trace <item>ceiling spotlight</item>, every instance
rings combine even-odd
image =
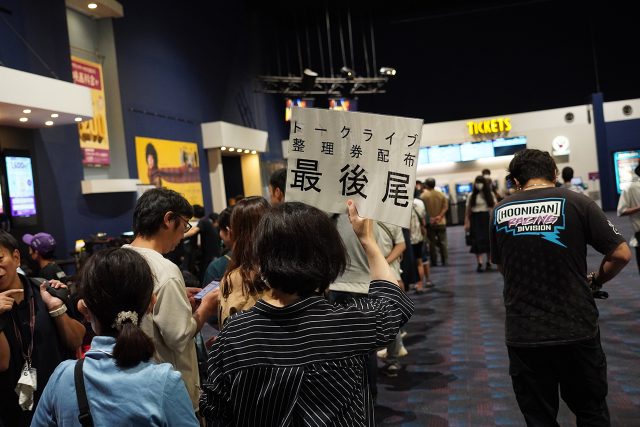
[[[55,123],[53,121],[49,120],[50,121],[46,121],[45,124],[47,126],[51,126]]]
[[[250,152],[250,150],[246,149],[244,151],[245,154],[249,154]]]
[[[59,114],[57,113],[52,113],[51,116],[51,118],[58,118],[59,116]]]
[[[227,148],[224,146],[222,146],[221,149],[221,151],[225,151]]]
[[[232,147],[228,149],[228,151],[233,152],[235,151],[235,148]]]
[[[92,2],[93,3],[90,3],[86,6],[90,9],[95,9],[99,6],[97,4]]]
[[[349,80],[354,78],[355,76],[355,74],[353,70],[345,66],[343,66],[340,70],[341,73],[343,77]]]
[[[394,68],[388,67],[381,67],[379,71],[381,75],[386,76],[394,76],[396,75],[396,71]]]
[[[257,154],[257,151],[256,150],[252,150],[251,153],[252,154]]]
[[[28,120],[28,118],[26,117],[22,117],[18,119],[20,120],[19,121],[24,123],[25,122],[29,121]]]
[[[81,117],[77,117],[73,120],[76,122],[81,122],[82,120],[82,118]]]
[[[31,109],[24,109],[23,112],[24,114],[28,114],[31,113]]]
[[[308,68],[307,68],[303,70],[302,81],[302,90],[306,92],[313,90],[314,86],[315,86],[316,78],[318,77],[318,73],[313,71]]]

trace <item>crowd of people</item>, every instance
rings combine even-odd
[[[286,201],[286,168],[271,175],[268,201],[261,196],[237,197],[233,206],[210,216],[175,191],[154,187],[139,198],[133,214],[133,242],[94,253],[74,279],[76,292],[69,294],[66,275],[53,265],[54,238],[44,232],[22,237],[37,268],[31,278],[22,273],[19,243],[11,234],[0,230],[0,426],[155,425],[374,425],[377,375],[398,376],[398,359],[408,353],[403,344],[404,326],[413,314],[412,290],[418,295],[431,285],[430,266],[449,266],[446,226],[447,198],[436,189],[433,177],[416,184],[408,229],[360,217],[355,201],[348,200],[343,214],[330,214],[303,203]],[[581,425],[610,425],[606,401],[606,365],[600,341],[594,294],[630,261],[630,248],[594,202],[574,189],[556,185],[558,170],[551,155],[537,150],[522,150],[510,161],[508,178],[519,191],[504,198],[493,188],[488,170],[477,176],[466,204],[464,228],[470,232],[470,251],[476,256],[478,273],[495,268],[505,276],[506,340],[514,391],[528,426],[554,425],[558,407],[558,388]],[[186,240],[194,238],[200,256],[187,262],[166,257]],[[210,341],[206,356],[198,356],[196,341],[207,322],[221,331]],[[635,186],[622,199],[617,213],[634,217],[640,210]],[[586,256],[587,244],[604,254],[599,270],[587,275]],[[79,350],[88,335],[92,343],[86,353]],[[212,282],[220,286],[205,294],[201,289]]]

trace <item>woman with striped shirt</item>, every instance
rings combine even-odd
[[[413,303],[400,288],[374,238],[372,221],[359,217],[355,205],[348,201],[349,219],[367,255],[372,279],[368,298],[348,300],[341,306],[330,305],[322,295],[328,286],[345,269],[346,259],[344,246],[334,224],[325,212],[301,203],[285,203],[271,209],[261,220],[255,234],[254,255],[262,278],[267,288],[261,300],[249,310],[230,317],[210,351],[207,378],[203,383],[201,411],[210,425],[265,426],[311,425],[316,426],[356,425],[375,426],[374,409],[366,374],[366,356],[373,350],[387,345],[413,313]]]

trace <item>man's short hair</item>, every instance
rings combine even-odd
[[[488,169],[486,168],[481,171],[482,176],[483,175],[491,175],[491,171]]]
[[[175,191],[164,188],[155,188],[147,191],[140,197],[134,210],[133,221],[133,230],[135,235],[139,235],[147,237],[155,234],[159,231],[164,219],[164,215],[168,212],[172,212],[175,216],[179,215],[190,219],[193,215],[193,209],[190,203],[180,194]]]
[[[12,252],[17,249],[18,249],[18,242],[15,237],[6,231],[0,229],[0,247],[3,247]]]
[[[570,182],[574,175],[574,170],[570,167],[568,166],[563,168],[561,173],[563,181],[566,182]]]
[[[194,206],[193,204],[193,216],[197,218],[201,218],[205,216],[205,210],[203,206],[195,204]]]
[[[286,185],[287,168],[282,168],[273,172],[270,177],[269,184],[273,190],[278,189],[285,195]]]
[[[296,294],[302,297],[323,293],[326,289],[345,269],[347,256],[345,247],[333,221],[326,213],[314,207],[298,202],[285,202],[274,207],[266,212],[261,219],[255,233],[254,254],[259,254],[258,261],[261,274],[271,288],[278,289],[288,294]]]
[[[221,211],[218,218],[218,228],[221,230],[225,230],[230,227],[231,221],[231,216],[234,208],[233,206],[229,206]]]
[[[506,178],[514,184],[516,179],[520,186],[525,186],[528,181],[532,179],[539,178],[545,179],[549,181],[555,181],[558,171],[555,161],[548,152],[535,149],[525,149],[516,153],[510,163],[508,169],[509,174]]]
[[[427,178],[424,183],[427,188],[431,189],[435,188],[435,184],[436,182],[434,178]]]

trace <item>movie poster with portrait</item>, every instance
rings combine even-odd
[[[96,63],[72,56],[71,60],[73,83],[90,88],[93,111],[93,118],[79,123],[78,127],[80,143],[83,159],[82,161],[84,166],[102,167],[110,165],[110,158],[109,139],[107,125],[105,95],[102,68],[100,64]]]
[[[135,141],[138,176],[142,184],[151,184],[159,188],[163,187],[171,189],[183,195],[192,205],[197,204],[203,206],[203,196],[200,175],[200,161],[198,151],[198,145],[195,143],[143,137],[136,137]]]

